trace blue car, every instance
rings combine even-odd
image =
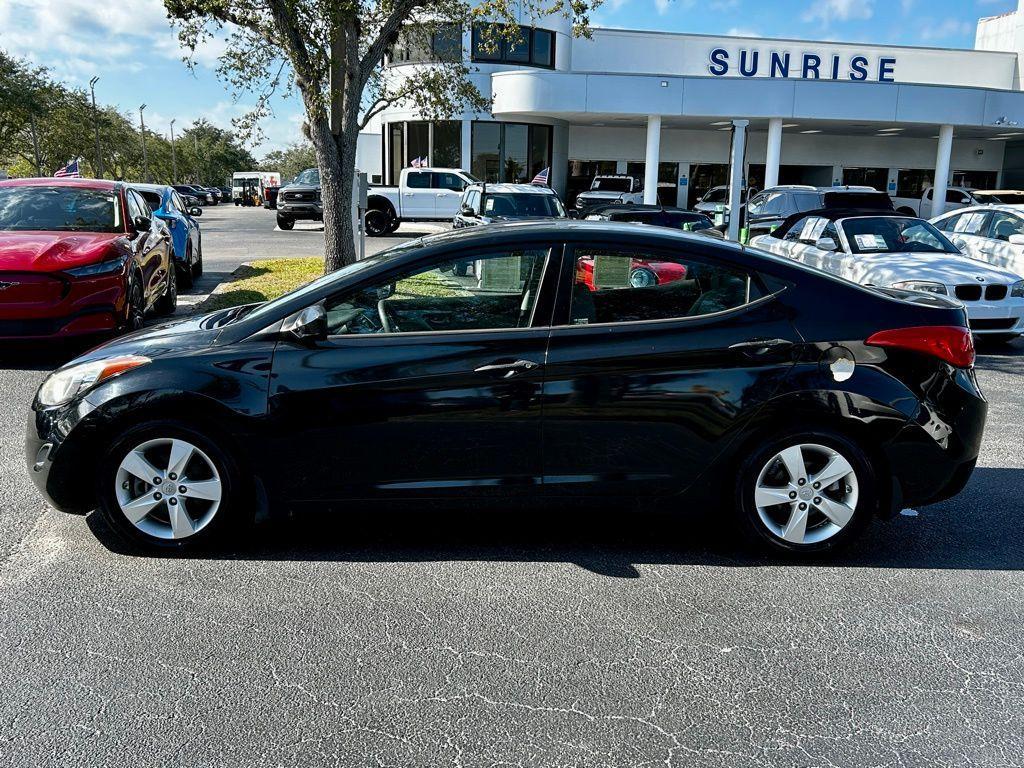
[[[202,245],[200,227],[196,218],[203,214],[200,208],[187,206],[181,195],[170,186],[154,184],[136,184],[132,186],[145,200],[152,213],[168,227],[173,245],[174,257],[179,285],[187,289],[203,273]]]

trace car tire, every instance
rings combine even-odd
[[[389,219],[389,223],[386,234],[392,234],[397,231],[400,226],[402,222],[399,218],[390,215]]]
[[[367,236],[374,237],[382,236],[389,233],[390,218],[386,211],[379,209],[369,209],[364,215],[364,222],[365,232]]]
[[[129,545],[147,550],[188,551],[224,542],[230,536],[243,536],[253,521],[252,505],[247,503],[240,481],[241,475],[238,465],[228,451],[187,424],[173,420],[147,422],[128,429],[118,438],[102,458],[96,476],[99,513],[114,532]],[[151,479],[139,476],[147,469],[157,472]]]
[[[292,219],[280,216],[277,216],[277,226],[282,230],[289,231],[294,228],[295,221]]]
[[[136,331],[142,328],[145,317],[145,299],[140,277],[132,277],[129,281],[126,303],[126,315],[123,330],[128,333]]]
[[[204,271],[202,245],[201,235],[196,252],[196,257],[191,267],[191,271],[193,282],[202,276]]]
[[[184,264],[177,268],[178,276],[178,280],[181,287],[187,290],[192,287],[194,280],[194,260],[191,242],[186,243],[186,251]]]
[[[862,448],[850,439],[834,431],[818,430],[782,433],[758,443],[740,463],[735,490],[735,506],[741,530],[747,539],[760,549],[783,555],[808,555],[832,551],[845,545],[861,534],[878,509],[877,483],[870,459]],[[815,477],[822,477],[823,487],[815,487]]]
[[[158,300],[154,308],[157,315],[162,316],[172,315],[176,311],[177,305],[177,277],[178,269],[172,258],[170,268],[168,271],[168,283],[163,294]]]

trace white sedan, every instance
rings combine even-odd
[[[860,284],[928,292],[956,297],[965,305],[972,331],[977,335],[997,340],[1009,340],[1024,333],[1024,282],[1017,271],[986,264],[966,256],[941,232],[925,220],[897,215],[852,215],[844,217],[837,213],[814,212],[792,217],[772,233],[754,238],[750,245],[778,255],[796,260]]]
[[[985,205],[959,209],[933,219],[932,224],[946,235],[962,252],[973,258],[1024,275],[1024,209],[1017,205]]]

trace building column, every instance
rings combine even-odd
[[[729,240],[738,241],[740,226],[740,208],[743,203],[744,173],[744,161],[746,138],[746,130],[750,120],[736,119],[732,121],[733,129],[730,163],[729,188],[729,221],[727,235]]]
[[[783,120],[779,118],[770,118],[769,123],[767,140],[764,190],[778,185],[779,169],[781,157],[781,145],[783,129]]]
[[[660,154],[661,115],[656,115],[648,115],[645,160],[644,194],[643,201],[645,205],[654,205],[658,203],[657,194],[658,186],[658,169]]]
[[[463,119],[461,123],[461,169],[471,171],[472,163],[471,151],[472,147],[471,139],[472,135],[472,120],[468,119]]]
[[[950,171],[950,162],[953,138],[953,125],[942,125],[939,130],[939,134],[935,170],[933,180],[932,209],[929,218],[941,215],[945,209],[945,201]]]

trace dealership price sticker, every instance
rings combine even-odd
[[[959,218],[954,227],[954,232],[961,233],[974,234],[979,232],[987,214],[984,212],[978,212],[964,215]]]
[[[860,250],[887,250],[887,245],[884,239],[880,236],[872,233],[866,234],[858,234],[854,235],[855,242]]]
[[[827,219],[819,217],[812,217],[805,222],[800,235],[799,239],[803,241],[817,241],[820,237],[826,227],[829,223]]]

